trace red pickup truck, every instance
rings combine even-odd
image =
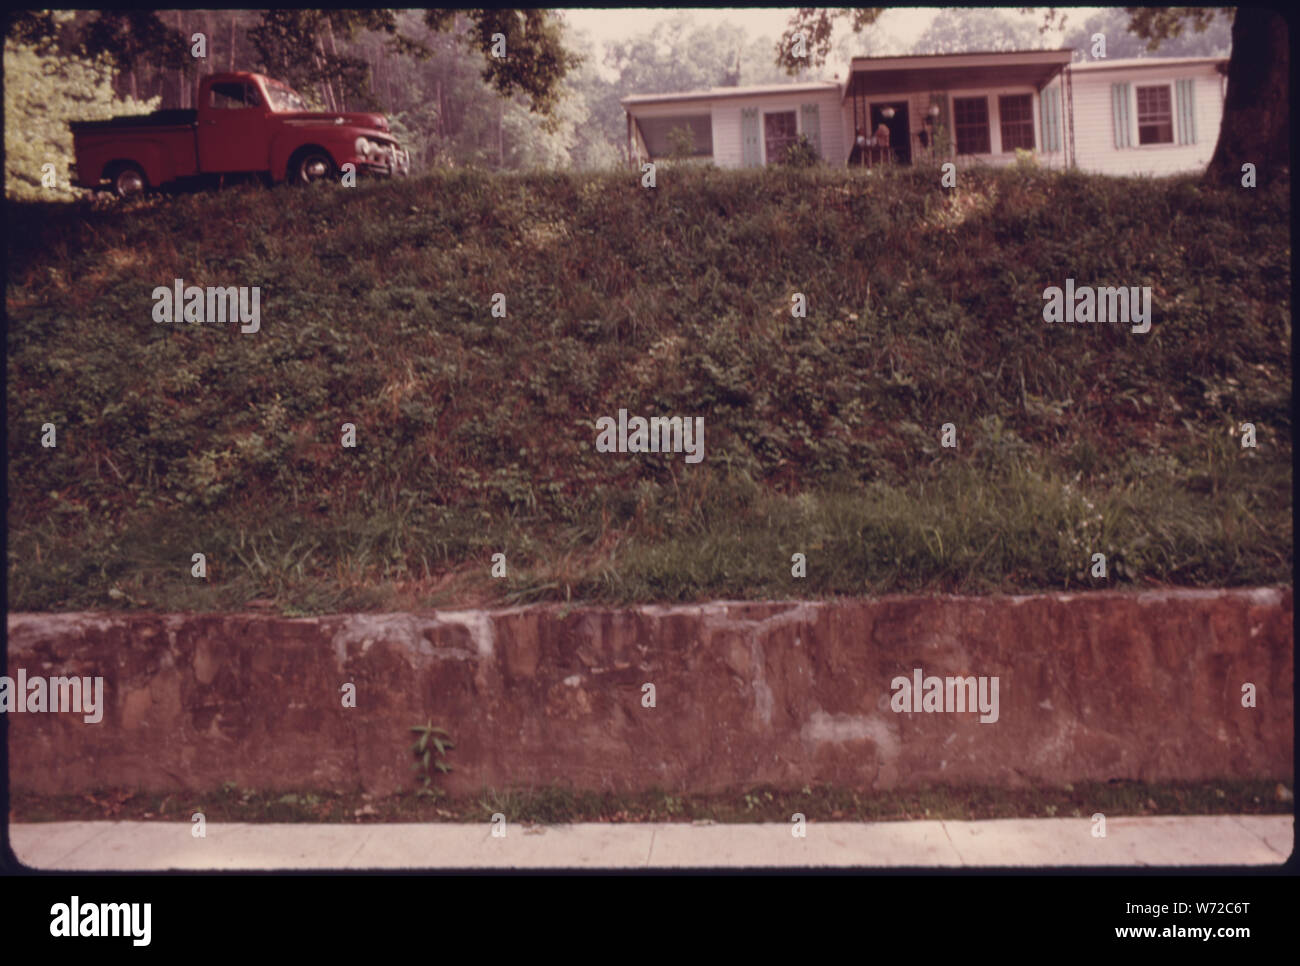
[[[204,76],[199,83],[197,110],[166,110],[146,115],[117,117],[109,120],[70,123],[75,149],[74,183],[87,188],[108,188],[123,198],[149,189],[195,181],[211,181],[225,175],[258,175],[272,182],[308,183],[337,177],[346,163],[354,164],[357,174],[407,175],[409,157],[391,134],[387,119],[379,113],[313,113],[300,95],[281,82],[256,73],[234,72]]]

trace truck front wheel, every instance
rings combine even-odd
[[[290,165],[289,179],[293,184],[306,185],[321,181],[330,181],[336,177],[335,166],[329,154],[320,149],[308,149],[295,156]]]
[[[139,166],[132,164],[123,164],[114,168],[109,174],[113,193],[120,198],[126,199],[142,195],[148,187],[148,183],[143,171]]]

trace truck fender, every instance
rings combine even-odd
[[[155,188],[173,179],[174,173],[166,160],[160,145],[150,142],[143,142],[132,146],[131,156],[117,157],[105,163],[100,173],[101,178],[108,177],[115,167],[122,164],[134,164],[140,167],[144,172],[150,187]]]
[[[304,149],[319,149],[330,155],[336,167],[340,167],[340,157],[338,151],[319,140],[306,139],[299,137],[280,136],[274,139],[271,152],[272,178],[275,183],[281,183],[289,179],[288,169],[291,159]]]

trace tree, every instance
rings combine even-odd
[[[321,104],[328,110],[346,109],[350,100],[369,97],[369,64],[361,58],[338,51],[339,41],[351,41],[360,30],[385,31],[392,35],[397,32],[396,16],[392,10],[362,10],[266,10],[259,24],[247,31],[260,59],[259,67],[267,73],[285,81],[309,97],[314,90]]]
[[[1272,178],[1289,177],[1290,152],[1289,125],[1289,28],[1286,19],[1277,11],[1243,7],[1237,9],[1232,28],[1232,49],[1228,69],[1228,85],[1219,139],[1206,173],[1206,179],[1212,183],[1240,186],[1243,164],[1253,163],[1260,183]]]
[[[791,75],[796,75],[810,68],[824,64],[832,49],[832,36],[836,20],[846,19],[855,34],[875,24],[885,8],[828,9],[822,8],[800,8],[792,17],[776,48],[778,65]]]
[[[561,21],[551,11],[486,8],[457,11],[447,10],[426,10],[425,21],[435,31],[450,30],[459,13],[470,29],[464,34],[465,42],[482,53],[485,63],[481,76],[503,96],[521,93],[529,97],[529,111],[548,117],[559,102],[561,83],[566,75],[580,64],[580,58],[563,47]],[[496,56],[498,34],[504,41],[505,56]]]
[[[999,51],[1034,49],[1042,46],[1042,35],[1029,23],[1013,20],[1000,10],[992,8],[954,8],[941,10],[915,43],[912,52],[916,54],[946,54],[978,50]]]
[[[1092,37],[1099,33],[1105,36],[1107,57],[1112,58],[1137,58],[1150,54],[1149,41],[1129,31],[1130,15],[1122,8],[1106,8],[1098,11],[1081,24],[1065,32],[1061,46],[1075,50],[1075,59],[1085,59],[1092,46]],[[1159,53],[1163,56],[1227,56],[1231,48],[1230,19],[1219,17],[1207,23],[1203,31],[1182,32],[1176,36],[1170,36],[1161,42]]]
[[[172,69],[185,68],[192,63],[187,39],[180,31],[165,24],[156,11],[139,10],[103,11],[86,26],[79,52],[91,61],[105,55],[118,69],[130,72],[141,62]]]
[[[10,198],[53,200],[67,200],[75,196],[69,184],[69,163],[73,156],[73,142],[68,121],[106,119],[117,114],[142,113],[155,109],[158,103],[116,98],[111,81],[112,63],[106,55],[93,62],[57,53],[47,43],[41,49],[7,39],[4,54],[5,141],[5,193]],[[43,185],[44,165],[53,164],[54,187]]]
[[[619,73],[614,86],[620,95],[655,93],[675,93],[727,85],[728,80],[739,79],[739,71],[733,68],[736,53],[743,42],[743,32],[736,34],[736,28],[722,28],[716,32],[701,28],[693,29],[690,13],[680,12],[671,18],[661,21],[649,32],[606,45],[605,65]]]
[[[347,53],[347,46],[361,30],[387,34],[389,54],[427,59],[431,52],[427,44],[399,30],[399,11],[388,9],[352,10],[298,10],[267,10],[260,25],[248,31],[267,70],[299,86],[315,86],[331,111],[344,105],[349,98],[369,98],[373,66],[368,60]],[[458,32],[460,41],[483,58],[482,78],[504,98],[520,92],[529,98],[529,110],[549,119],[560,100],[559,85],[568,72],[578,66],[580,59],[562,46],[560,21],[546,10],[488,9],[461,10],[425,10],[424,23],[434,33]]]

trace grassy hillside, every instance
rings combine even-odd
[[[505,176],[456,172],[348,190],[239,189],[109,208],[10,205],[8,224],[9,607],[16,609],[115,607],[240,609],[253,599],[289,613],[547,599],[647,600],[1289,582],[1292,568],[1289,187],[1209,191],[1191,180],[1122,180],[1015,170],[963,173],[961,188],[944,192],[933,173],[661,171],[652,191],[629,174]],[[188,284],[262,287],[262,331],[153,322],[151,291],[179,276]],[[1070,277],[1082,285],[1152,286],[1153,328],[1044,324],[1042,291]],[[705,417],[705,459],[596,452],[596,418],[629,414]],[[1234,431],[1254,422],[1259,446],[1243,450]],[[1107,554],[1108,578],[1089,576],[1092,552]],[[190,576],[192,553],[207,554],[207,580]],[[808,296],[807,319],[790,317],[793,292]],[[494,552],[507,554],[507,578],[488,576]],[[807,578],[791,577],[792,553],[807,554]],[[357,426],[357,448],[340,446],[342,423]],[[957,448],[940,447],[940,426],[956,426]],[[45,422],[58,427],[57,448],[40,445]],[[489,312],[496,292],[506,295],[507,318]]]

